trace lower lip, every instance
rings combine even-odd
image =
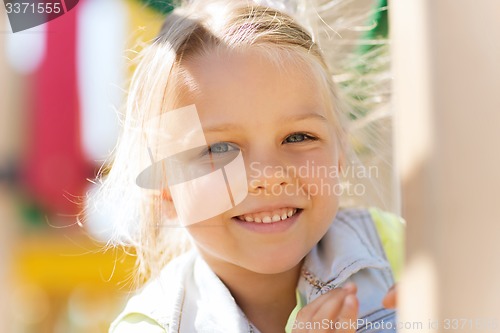
[[[267,234],[268,233],[278,233],[283,232],[287,230],[295,223],[302,212],[302,209],[295,214],[291,217],[287,218],[287,219],[269,223],[265,223],[249,222],[243,221],[237,218],[232,218],[232,220],[240,226],[246,229],[254,232]]]

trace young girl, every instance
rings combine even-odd
[[[141,275],[151,278],[139,294],[133,297],[111,327],[110,332],[217,332],[226,333],[249,332],[387,332],[395,330],[395,311],[384,308],[382,302],[394,279],[374,222],[388,220],[383,212],[360,209],[339,209],[339,200],[343,189],[339,175],[346,166],[347,139],[342,122],[342,110],[321,51],[306,30],[284,13],[246,1],[203,1],[178,8],[168,16],[158,38],[145,50],[132,81],[121,139],[116,150],[112,167],[93,202],[116,206],[116,238],[135,246]],[[386,296],[385,305],[393,308],[395,299]]]

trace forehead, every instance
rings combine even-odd
[[[305,59],[292,52],[260,50],[249,50],[240,51],[219,51],[196,57],[184,62],[182,66],[182,78],[179,89],[183,91],[179,106],[195,104],[200,111],[201,118],[205,112],[233,113],[237,110],[239,114],[246,112],[255,113],[259,110],[268,110],[267,117],[278,116],[282,113],[314,109],[328,117],[325,89],[322,85],[319,76]]]

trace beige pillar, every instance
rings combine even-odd
[[[408,222],[407,268],[401,285],[399,319],[404,322],[421,322],[423,327],[417,332],[500,332],[500,150],[498,146],[500,142],[500,0],[411,0],[390,2],[393,56],[396,160],[402,185],[403,213]],[[414,328],[400,330],[400,332],[416,332]]]

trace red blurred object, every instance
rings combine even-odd
[[[84,194],[86,179],[92,175],[91,166],[86,160],[81,147],[79,117],[79,100],[77,86],[76,46],[78,6],[56,20],[47,23],[47,41],[45,57],[33,77],[33,102],[32,107],[29,111],[29,137],[26,157],[22,169],[22,177],[30,193],[41,206],[49,212],[57,214],[76,214],[80,208],[73,201],[79,201],[78,197]]]

